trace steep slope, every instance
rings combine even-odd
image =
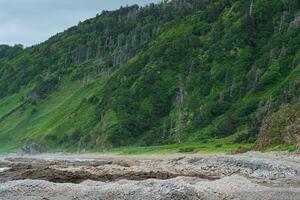
[[[200,1],[196,0],[176,0],[142,8],[136,6],[122,8],[113,12],[105,12],[70,29],[53,37],[44,43],[27,49],[0,54],[0,141],[3,150],[17,149],[24,143],[36,142],[52,148],[70,149],[75,148],[107,148],[112,146],[178,143],[186,141],[203,141],[235,135],[232,143],[255,142],[259,134],[261,124],[265,118],[275,112],[283,105],[299,101],[300,87],[300,25],[299,21],[300,3],[295,0],[283,1],[257,0],[253,1],[243,0]]]
[[[272,145],[279,145],[283,143],[288,144],[300,144],[300,104],[294,104],[283,107],[276,112],[269,116],[263,121],[260,134],[261,134],[259,140],[257,141],[256,148],[261,149],[265,148]]]

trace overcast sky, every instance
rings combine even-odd
[[[144,5],[151,2],[158,2],[158,0],[0,0],[0,44],[7,44],[11,45],[18,44],[22,44],[25,46],[30,46],[42,42],[49,38],[49,37],[70,27],[78,24],[78,22],[95,16],[103,10],[110,10],[119,8],[122,5],[130,5],[135,4]]]

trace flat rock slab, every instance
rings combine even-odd
[[[217,200],[222,199],[227,200],[231,199],[252,200],[295,200],[300,199],[300,157],[294,154],[249,152],[244,154],[236,155],[189,155],[137,157],[120,156],[74,155],[64,157],[63,155],[31,156],[5,156],[0,159],[1,168],[8,167],[0,173],[0,200],[72,200],[76,199],[91,200],[119,200],[150,200],[155,199],[178,200],[190,199]]]
[[[245,178],[237,175],[232,176],[213,181],[195,180],[190,180],[191,178],[182,177],[166,180],[156,180],[152,179],[141,181],[133,181],[121,180],[116,182],[110,183],[87,181],[80,184],[58,183],[53,183],[45,181],[35,180],[27,180],[8,182],[0,186],[0,200],[34,200],[36,199],[43,200],[47,199],[52,200],[72,200],[76,199],[85,200],[138,200],[142,199],[145,200],[159,199],[164,200],[195,200],[199,199],[208,200],[234,199],[253,200],[295,200],[300,198],[300,188],[272,188],[253,183]]]

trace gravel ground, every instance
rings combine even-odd
[[[116,156],[108,155],[104,156],[96,155],[73,155],[53,154],[21,157],[14,155],[0,156],[0,168],[8,167],[5,171],[0,172],[0,200],[47,200],[73,200],[77,199],[90,200],[108,200],[112,199],[129,200],[168,199],[172,200],[193,199],[217,200],[222,199],[227,200],[231,199],[252,200],[270,199],[295,200],[300,199],[300,156],[292,154],[250,152],[239,155],[183,155],[161,156]]]

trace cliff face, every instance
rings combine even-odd
[[[258,0],[254,1],[242,0],[201,1],[197,0],[176,0],[139,8],[135,6],[127,7],[111,12],[106,12],[54,36],[41,44],[25,49],[19,47],[0,47],[0,143],[2,150],[13,150],[19,148],[24,144],[34,143],[51,148],[74,149],[108,148],[112,146],[137,145],[153,145],[175,143],[181,143],[185,141],[203,141],[231,136],[233,143],[255,142],[260,133],[272,132],[273,128],[268,128],[268,117],[275,113],[284,105],[295,104],[299,101],[300,67],[300,51],[299,2],[295,0],[285,1]],[[272,127],[277,123],[270,122]],[[284,139],[279,142],[289,142]]]
[[[261,134],[259,139],[257,142],[257,148],[263,148],[272,145],[278,145],[283,143],[292,144],[296,144],[300,143],[300,103],[296,104],[285,106],[278,111],[274,113],[263,121],[261,129]]]

